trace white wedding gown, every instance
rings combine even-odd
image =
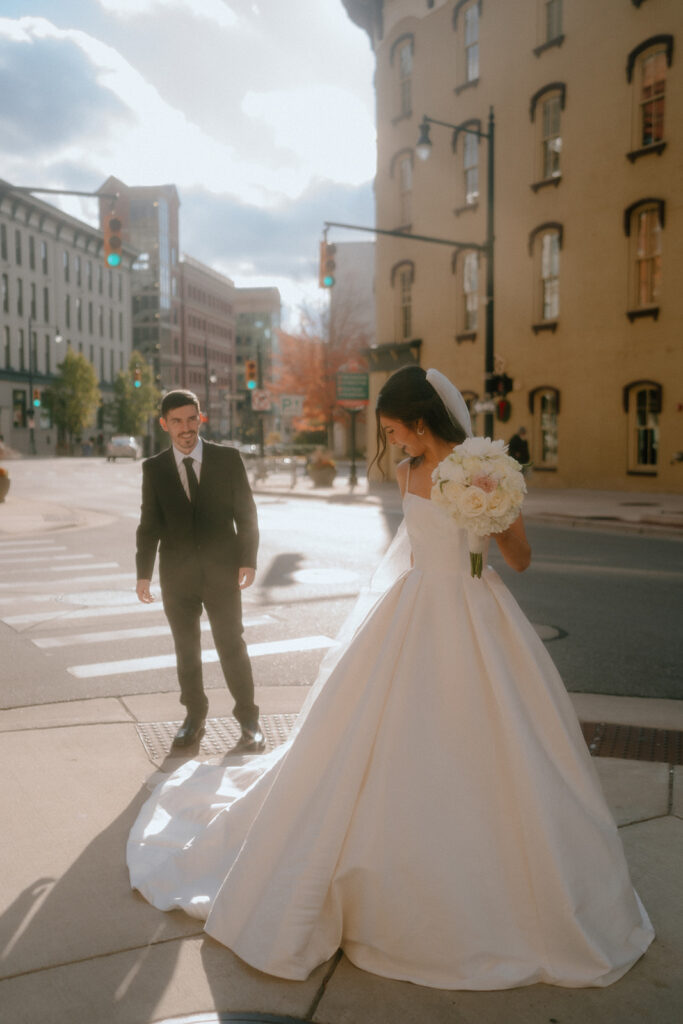
[[[630,881],[621,843],[567,694],[545,648],[496,572],[486,567],[481,579],[471,578],[466,538],[434,503],[408,493],[403,510],[415,563],[382,595],[330,671],[319,680],[288,743],[237,768],[188,762],[157,788],[142,809],[129,837],[128,860],[132,885],[160,910],[180,908],[204,921],[208,933],[258,970],[289,979],[303,979],[340,947],[353,964],[379,975],[446,989],[501,989],[539,982],[575,987],[611,984],[628,970],[652,942],[653,929]]]

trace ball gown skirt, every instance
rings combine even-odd
[[[205,922],[205,931],[258,970],[287,979],[304,979],[340,947],[354,965],[379,975],[445,989],[499,990],[539,982],[571,987],[609,985],[626,972],[648,947],[654,932],[630,880],[622,846],[569,698],[545,648],[498,575],[488,566],[480,579],[471,578],[466,537],[436,505],[410,493],[403,502],[413,563],[383,594],[315,686],[289,740],[265,756],[234,767],[187,762],[156,789],[141,810],[128,841],[128,861],[132,886],[160,910],[181,909]]]

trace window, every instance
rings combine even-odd
[[[79,332],[82,331],[82,301],[80,297],[77,297],[75,301],[76,303],[76,325]]]
[[[562,143],[560,126],[561,112],[561,99],[558,93],[546,99],[542,104],[542,169],[544,180],[560,176],[560,156]]]
[[[662,402],[662,387],[654,381],[638,381],[624,387],[624,407],[628,417],[628,470],[632,473],[655,473],[658,462],[659,438],[659,418]]]
[[[555,232],[548,232],[542,235],[541,266],[542,317],[543,321],[554,320],[559,316],[559,268],[560,248],[559,235]]]
[[[10,328],[6,324],[4,327],[4,366],[6,369],[10,369],[12,364],[11,359],[11,351]]]
[[[1,223],[0,226],[0,258],[4,261],[8,261],[7,229],[5,223]]]
[[[30,285],[29,314],[32,319],[37,319],[37,299],[36,286],[34,282],[31,282]]]
[[[47,244],[45,241],[41,241],[41,267],[43,274],[48,274],[48,257]]]
[[[19,267],[22,263],[22,242],[21,233],[19,229],[15,229],[15,262]]]
[[[29,267],[31,270],[35,270],[35,240],[34,236],[30,235],[29,238]]]
[[[556,471],[558,463],[558,428],[559,406],[559,392],[556,388],[544,386],[535,389],[530,394],[529,402],[533,417],[533,427],[532,450],[535,469]]]
[[[87,259],[86,268],[86,279],[88,291],[92,291],[93,287],[92,261]]]
[[[654,208],[640,210],[637,216],[636,259],[636,305],[640,308],[658,303],[661,290],[661,227],[658,210]]]
[[[464,132],[464,178],[465,202],[467,206],[475,205],[479,197],[479,177],[478,173],[479,153],[479,138],[470,132]]]
[[[398,49],[398,117],[411,117],[412,111],[412,83],[413,61],[413,40],[411,36],[401,43]]]
[[[10,308],[9,289],[9,279],[7,273],[2,273],[2,306],[3,312],[8,313]]]
[[[465,254],[463,265],[463,281],[464,331],[469,332],[477,331],[478,323],[478,266],[479,260],[477,252],[469,252]]]
[[[633,112],[632,149],[627,155],[632,162],[642,156],[653,153],[660,154],[666,146],[665,137],[665,110],[667,75],[672,62],[673,48],[673,35],[658,35],[645,40],[631,51],[627,59],[627,81],[633,85]]]
[[[466,9],[464,16],[466,81],[471,82],[476,81],[479,77],[479,0]]]
[[[412,286],[414,278],[414,264],[410,261],[403,261],[393,266],[391,274],[391,284],[395,291],[396,329],[396,337],[398,341],[405,341],[411,337],[413,328],[412,319]]]
[[[534,160],[536,181],[531,187],[535,191],[548,184],[558,185],[561,174],[561,153],[562,147],[561,120],[566,100],[566,85],[562,82],[552,82],[538,90],[532,97],[530,103],[530,120],[535,124],[536,140],[535,144],[537,155]]]
[[[45,322],[49,322],[50,318],[49,288],[44,286],[43,291],[43,319]]]
[[[88,330],[89,334],[93,333],[94,326],[93,313],[93,303],[89,301],[88,306]]]
[[[98,326],[99,336],[102,337],[104,336],[104,309],[102,305],[99,306],[98,321]]]
[[[82,278],[81,257],[77,254],[75,257],[75,269],[76,285],[81,288]]]
[[[23,293],[23,282],[19,277],[17,280],[17,314],[21,316],[24,312]]]
[[[51,339],[49,334],[45,334],[45,371],[48,376],[51,372]]]
[[[401,226],[407,226],[411,223],[412,191],[412,179],[413,173],[412,158],[409,154],[399,159],[399,222]]]
[[[644,147],[663,141],[664,136],[664,114],[666,79],[666,54],[664,48],[658,48],[644,57],[641,62],[640,75],[641,80],[640,89],[640,145]]]
[[[624,217],[625,234],[630,238],[630,256],[629,311],[628,315],[631,320],[644,315],[651,315],[656,319],[658,314],[662,285],[662,231],[664,223],[665,205],[663,200],[645,199],[632,204],[625,212]]]
[[[26,369],[25,362],[25,356],[24,331],[21,327],[18,332],[19,352],[19,369],[22,371]]]
[[[545,14],[546,42],[550,42],[559,38],[562,34],[562,0],[545,0]]]
[[[65,324],[68,329],[71,325],[71,299],[70,295],[65,295]]]
[[[111,308],[109,311],[109,337],[112,341],[114,337],[114,313]]]

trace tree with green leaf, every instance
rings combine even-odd
[[[82,355],[69,348],[64,359],[58,366],[59,373],[51,387],[45,390],[43,400],[51,415],[58,432],[59,441],[62,446],[67,440],[69,452],[73,450],[74,438],[79,437],[86,428],[94,424],[96,413],[101,403],[101,396],[96,371],[90,362]]]
[[[129,435],[136,436],[145,431],[149,417],[157,412],[161,395],[155,384],[153,369],[139,352],[133,350],[126,371],[119,372],[114,383],[114,397],[108,408],[109,417],[114,424],[116,432]]]

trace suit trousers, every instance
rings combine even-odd
[[[237,569],[233,570],[236,582],[226,584],[225,574],[213,579],[197,565],[190,574],[183,574],[182,584],[162,581],[162,600],[174,640],[181,702],[192,716],[205,718],[208,710],[208,700],[204,690],[202,669],[200,620],[202,608],[206,609],[220,663],[227,686],[235,702],[233,714],[243,728],[254,731],[258,724],[259,709],[254,702],[254,686],[251,665],[243,635],[241,592],[237,584]]]

